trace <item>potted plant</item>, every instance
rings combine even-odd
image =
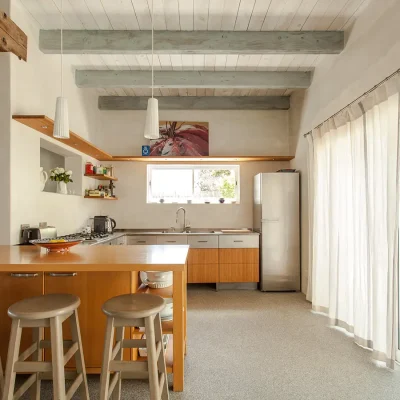
[[[57,193],[62,194],[68,194],[67,187],[67,183],[72,182],[74,181],[71,179],[72,171],[65,171],[64,168],[58,167],[53,169],[50,172],[50,180],[52,181],[56,181],[57,183]]]

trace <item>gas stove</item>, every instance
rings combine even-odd
[[[83,233],[77,233],[66,235],[65,235],[58,238],[71,240],[72,239],[83,240],[84,243],[92,243],[97,242],[110,236],[110,234],[108,233],[99,233],[93,232],[89,234]]]

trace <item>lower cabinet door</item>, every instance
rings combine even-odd
[[[104,337],[106,322],[106,318],[101,309],[104,302],[109,299],[118,295],[131,293],[131,272],[81,272],[79,273],[45,273],[45,293],[70,293],[78,296],[81,300],[81,304],[78,311],[85,363],[90,372],[100,372],[97,369],[101,368],[104,342]],[[64,340],[71,339],[69,323],[67,320],[63,325]],[[130,349],[124,350],[124,360],[130,360]],[[125,338],[130,338],[131,330],[127,328],[125,334]],[[73,361],[70,361],[69,366],[75,365]],[[46,358],[48,358],[49,350],[46,350]],[[49,332],[46,332],[46,336],[49,337]]]
[[[188,264],[188,283],[216,283],[219,281],[218,272],[218,264]]]
[[[8,350],[8,345],[10,336],[11,324],[11,319],[7,314],[7,310],[12,304],[25,298],[43,295],[43,273],[11,273],[1,272],[0,275],[0,356],[2,361],[3,369],[5,369]],[[32,329],[23,329],[21,344],[21,352],[27,349],[32,343]]]
[[[219,264],[219,282],[223,283],[234,282],[259,282],[259,264],[250,264]]]

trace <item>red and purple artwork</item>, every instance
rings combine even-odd
[[[150,151],[150,156],[209,156],[209,130],[207,122],[192,122],[160,121],[159,129],[160,135],[160,139],[152,140]]]

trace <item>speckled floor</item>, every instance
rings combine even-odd
[[[186,360],[185,389],[183,393],[171,392],[171,400],[254,400],[258,399],[285,400],[293,399],[300,400],[391,400],[400,399],[400,371],[392,372],[375,366],[371,361],[369,352],[358,347],[342,333],[328,327],[326,318],[310,313],[310,306],[301,294],[289,293],[263,293],[256,291],[214,291],[209,288],[189,289],[188,342],[188,354]],[[149,399],[146,382],[124,381],[122,400]],[[89,377],[91,399],[99,399],[99,378]],[[42,390],[42,399],[51,400],[51,384],[45,383]]]

